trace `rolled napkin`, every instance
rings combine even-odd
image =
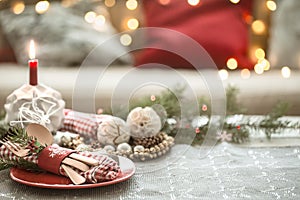
[[[42,147],[35,141],[31,139],[31,141],[26,148],[30,150],[27,156],[19,157],[12,152],[5,144],[0,147],[0,159],[2,162],[28,169],[33,169],[37,167],[40,169],[45,170],[52,173],[69,177],[73,182],[74,184],[91,183],[97,183],[105,181],[109,181],[115,179],[121,172],[120,168],[116,161],[105,155],[93,155],[88,152],[79,152],[72,150],[60,147],[57,145],[53,145],[45,147],[40,151],[36,150]],[[84,182],[78,183],[74,182],[66,170],[66,169],[70,169],[84,178]],[[70,164],[70,160],[74,161],[78,163],[83,166],[87,167],[86,170],[79,170],[77,166],[75,167]],[[88,161],[92,161],[95,163],[88,163]],[[87,160],[87,162],[82,162],[82,160]],[[77,159],[78,156],[81,159]],[[67,159],[69,162],[66,162]]]
[[[68,109],[64,109],[64,121],[62,126],[61,131],[67,131],[78,134],[84,138],[86,143],[92,143],[98,140],[101,144],[105,145],[109,144],[113,145],[117,145],[129,141],[130,137],[129,131],[125,121],[117,117],[109,115],[100,114],[91,114],[79,112],[72,110]]]

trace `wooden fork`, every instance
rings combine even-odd
[[[5,137],[6,141],[5,142],[2,138],[2,140],[0,140],[1,145],[2,144],[18,157],[23,157],[27,156],[30,150],[29,149],[25,149],[18,144],[16,143],[14,143],[9,140],[8,141]]]

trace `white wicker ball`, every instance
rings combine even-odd
[[[150,107],[140,108],[142,107],[137,107],[130,112],[127,118],[127,124],[130,130],[130,133],[132,137],[137,138],[142,138],[154,136],[158,134],[161,129],[161,122],[160,118],[156,112]]]
[[[121,119],[117,117],[111,117],[109,118],[104,120],[101,124],[99,124],[97,132],[97,138],[101,145],[117,145],[126,142],[128,142],[130,138],[129,130],[124,120]]]

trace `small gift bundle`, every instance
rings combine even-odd
[[[47,145],[45,139],[46,131],[52,137],[50,132],[47,129],[40,125],[36,124],[29,124],[26,129],[11,127],[6,133],[1,135],[0,140],[1,145],[0,148],[0,163],[1,168],[16,166],[27,169],[43,170],[60,175],[62,175],[70,178],[75,185],[86,183],[96,183],[113,180],[118,177],[121,172],[120,168],[117,162],[111,158],[105,155],[93,155],[88,152],[80,152],[55,145]],[[39,133],[43,132],[41,140],[31,135],[38,135],[31,130],[39,130]],[[44,131],[40,130],[44,128]]]

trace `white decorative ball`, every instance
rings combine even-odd
[[[122,152],[132,152],[132,150],[131,146],[127,143],[122,143],[117,146],[117,151]]]
[[[106,152],[115,151],[115,147],[111,145],[107,145],[103,148]]]
[[[130,112],[127,118],[127,124],[130,130],[130,133],[132,137],[137,138],[142,138],[154,136],[160,132],[161,128],[161,122],[160,118],[156,112],[150,107],[140,108],[142,107],[137,107]]]
[[[143,152],[145,148],[143,147],[145,146],[139,145],[138,145],[134,147],[134,152]]]
[[[99,124],[97,132],[97,138],[101,145],[117,145],[126,142],[128,142],[130,138],[129,130],[124,120],[121,119],[117,117],[111,117],[106,119],[100,124]]]

